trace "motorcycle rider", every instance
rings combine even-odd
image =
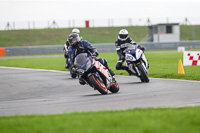
[[[68,54],[68,50],[70,46],[69,40],[67,39],[66,43],[64,45],[63,52],[64,50],[64,55],[66,63],[65,65],[65,69],[68,69],[69,67],[69,61],[68,63],[69,58]],[[79,34],[80,34],[80,30],[76,28],[75,27],[72,31],[72,33]],[[81,38],[82,40],[82,37]]]
[[[115,46],[117,51],[118,57],[119,57],[116,65],[116,70],[126,70],[129,74],[130,76],[132,73],[127,66],[124,66],[123,64],[125,60],[125,53],[123,52],[128,46],[128,44],[137,45],[136,42],[133,41],[128,35],[128,31],[125,29],[121,29],[119,32],[118,38],[115,42]],[[139,44],[138,47],[139,48],[144,51],[144,47],[141,47]]]
[[[75,27],[72,31],[72,33],[80,34],[80,30],[76,28]]]
[[[102,64],[107,68],[111,75],[112,76],[116,75],[115,74],[109,67],[107,63],[106,59],[101,58],[97,58],[98,54],[97,50],[87,41],[85,40],[81,40],[81,39],[78,34],[75,34],[73,33],[69,35],[68,39],[70,44],[70,48],[69,49],[68,54],[70,61],[70,66],[73,71],[74,69],[73,70],[74,64],[74,60],[75,56],[81,53],[89,53],[93,54],[91,55],[94,59],[98,61]],[[79,79],[79,83],[82,85],[86,84],[85,83],[84,79],[81,76]]]

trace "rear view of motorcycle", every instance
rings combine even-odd
[[[137,45],[134,45],[128,44],[128,47],[123,51],[125,52],[126,66],[128,66],[129,70],[133,73],[132,74],[137,76],[142,82],[147,82],[148,84],[149,80],[148,75],[148,71],[149,65],[145,57],[143,50],[139,49]]]
[[[119,86],[117,82],[113,76],[112,77],[109,71],[108,71],[106,67],[102,65],[99,61],[97,61],[90,56],[89,57],[87,53],[82,53],[76,56],[74,64],[76,68],[76,72],[82,77],[87,84],[93,88],[95,89],[93,90],[97,90],[102,94],[107,94],[108,92],[108,90],[113,93],[117,93],[119,90]]]

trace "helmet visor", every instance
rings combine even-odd
[[[73,44],[77,42],[77,39],[72,39],[71,42]]]
[[[128,35],[127,34],[123,35],[125,34],[121,34],[118,36],[122,39],[128,38],[127,37]]]
[[[77,45],[78,43],[78,42],[77,38],[74,38],[70,40],[71,47],[72,45],[73,47]]]

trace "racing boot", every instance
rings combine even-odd
[[[66,59],[65,69],[69,69],[69,66],[68,59]]]
[[[126,70],[128,73],[130,77],[132,73],[130,69],[129,71],[129,68],[127,66],[123,66],[122,64],[122,68],[121,66],[122,70]]]
[[[128,73],[130,77],[132,75],[132,71],[128,69],[125,69]]]
[[[67,63],[65,66],[65,69],[68,69],[69,67],[69,65]]]

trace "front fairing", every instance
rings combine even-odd
[[[82,75],[91,68],[94,64],[94,62],[90,56],[88,58],[87,53],[82,53],[78,55],[77,55],[75,59],[75,62],[74,63],[77,69],[77,72]]]
[[[137,45],[133,45],[129,44],[127,48],[126,48],[124,52],[125,52],[125,59],[128,61],[136,61],[140,59],[143,53],[143,51],[137,48]]]

